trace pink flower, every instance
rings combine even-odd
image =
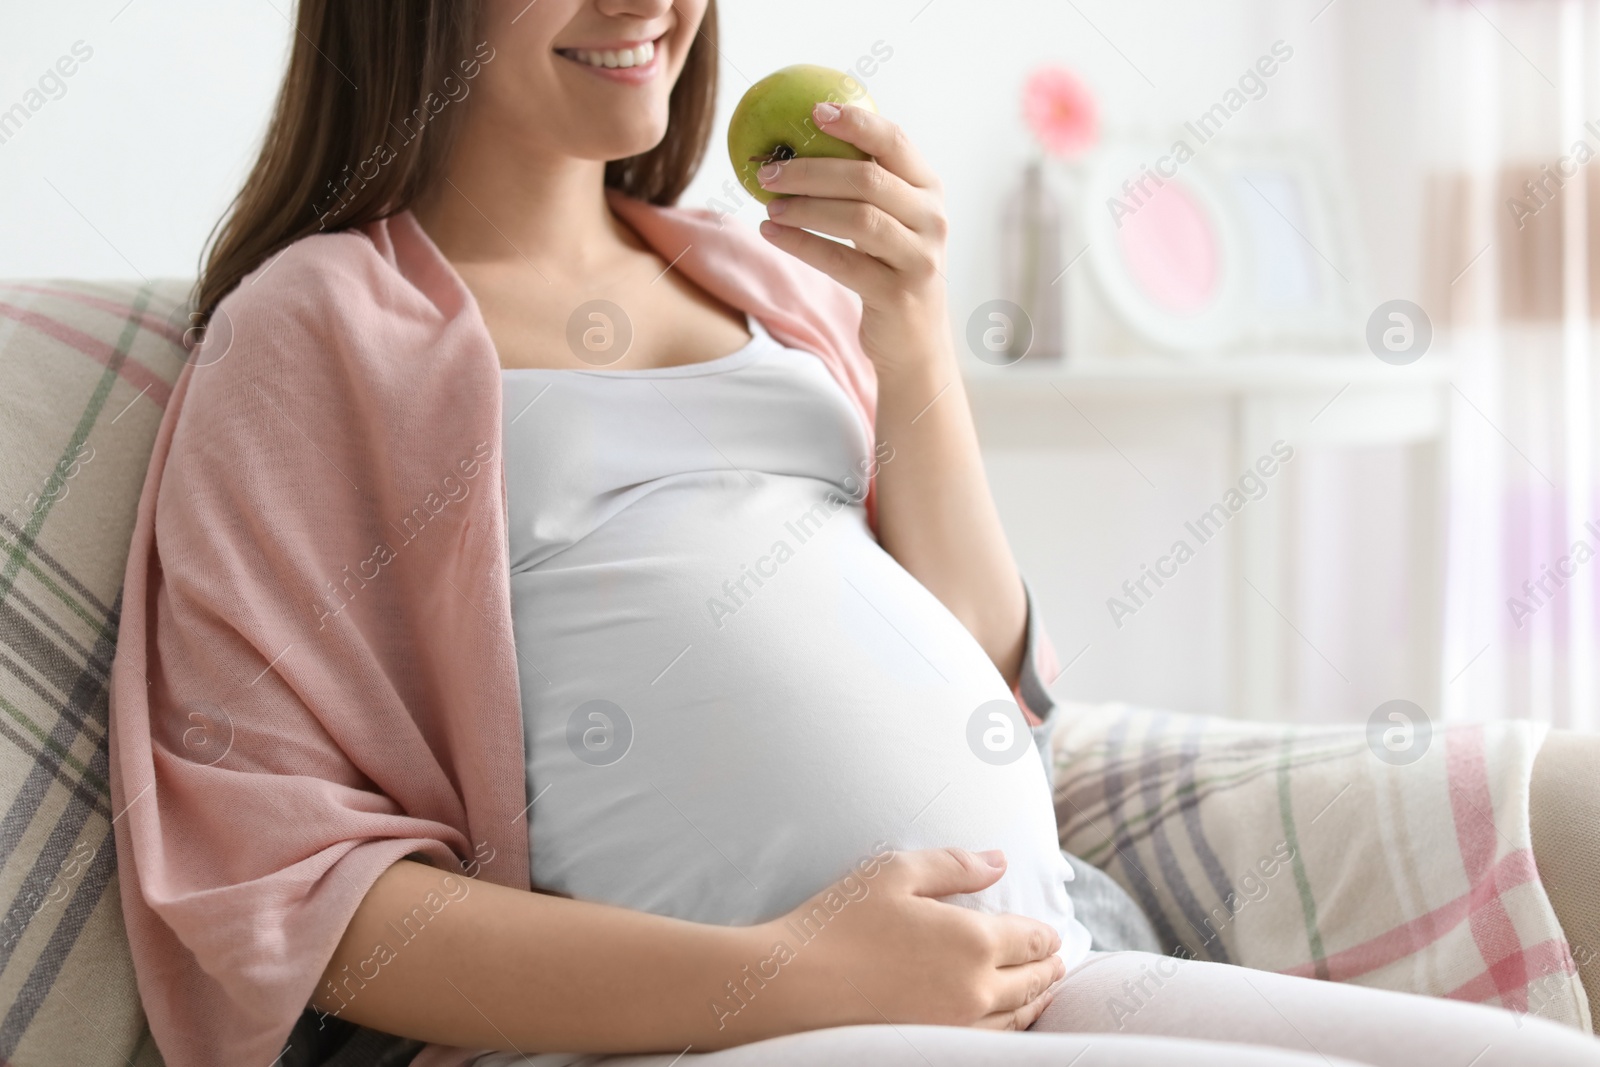
[[[1031,74],[1024,85],[1023,96],[1024,115],[1035,136],[1047,152],[1066,158],[1077,156],[1092,147],[1098,137],[1098,114],[1093,94],[1075,74],[1062,67],[1041,67]]]

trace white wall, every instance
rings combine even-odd
[[[953,226],[948,273],[955,324],[997,292],[997,220],[1031,144],[1020,116],[1019,87],[1033,66],[1050,61],[1075,68],[1100,94],[1107,133],[1161,135],[1214,100],[1281,37],[1296,53],[1230,129],[1242,135],[1299,133],[1354,169],[1362,229],[1379,292],[1409,296],[1416,252],[1414,186],[1403,158],[1410,114],[1390,90],[1405,88],[1412,48],[1405,19],[1420,0],[1340,0],[1318,15],[1326,0],[1074,0],[804,0],[724,0],[722,22],[724,64],[717,141],[684,203],[704,206],[733,175],[721,138],[727,115],[749,81],[794,61],[848,67],[880,41],[894,52],[869,84],[880,110],[903,125],[944,179]],[[192,276],[202,243],[246,173],[287,56],[289,0],[97,0],[68,6],[6,1],[0,56],[0,110],[17,101],[78,40],[94,55],[0,152],[0,276]],[[1079,698],[1125,698],[1197,711],[1225,711],[1227,670],[1219,626],[1221,559],[1197,566],[1192,583],[1124,633],[1104,638],[1104,601],[1189,502],[1211,498],[1238,473],[1223,470],[1225,424],[1219,418],[1199,421],[1187,447],[1175,453],[1123,442],[1160,485],[1185,488],[1155,498],[1114,453],[1096,449],[1065,456],[993,452],[989,468],[1014,541],[1065,657],[1092,646],[1057,692]],[[1350,521],[1369,520],[1393,502],[1358,501],[1345,513]],[[1319,714],[1365,717],[1365,710],[1319,703]],[[735,216],[753,226],[761,214],[749,204]]]
[[[287,0],[211,3],[195,0],[113,0],[48,5],[6,0],[0,36],[0,110],[12,107],[79,40],[94,53],[65,83],[66,93],[48,101],[0,149],[0,277],[57,275],[120,277],[193,276],[204,240],[241,182],[250,164],[286,61],[288,35]]]

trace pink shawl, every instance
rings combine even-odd
[[[170,1067],[274,1062],[368,887],[395,860],[420,852],[437,866],[527,890],[530,882],[522,721],[510,609],[501,459],[501,389],[497,356],[472,295],[408,211],[357,230],[306,237],[257,270],[222,302],[205,344],[179,378],[154,447],[130,549],[111,695],[111,785],[124,912],[142,999],[157,1043]],[[877,379],[858,342],[859,304],[851,292],[769,246],[751,231],[703,212],[654,207],[613,194],[610,205],[661,256],[710,293],[759,319],[780,342],[816,353],[872,425]],[[416,1067],[461,1064],[466,1051],[429,1045]]]

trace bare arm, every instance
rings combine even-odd
[[[989,488],[962,379],[946,333],[928,338],[932,358],[925,363],[879,375],[878,436],[893,447],[893,460],[879,467],[877,490],[879,536],[884,547],[948,607],[987,652],[1009,686],[1016,683],[1023,657],[1027,608],[1022,583]],[[926,311],[927,319],[942,326],[945,320],[943,307]]]
[[[812,115],[822,129],[874,157],[868,161],[800,157],[777,165],[767,188],[793,195],[772,201],[762,232],[773,243],[862,295],[861,340],[879,375],[878,439],[893,448],[892,458],[881,455],[877,481],[879,537],[885,548],[946,605],[982,645],[1009,685],[1015,685],[1023,658],[1027,599],[988,486],[948,324],[944,276],[946,223],[939,181],[899,128],[877,114],[847,105],[830,118],[823,104]],[[854,242],[855,249],[817,236],[807,230]]]
[[[751,928],[707,926],[453,876],[425,864],[401,859],[380,876],[361,903],[323,976],[313,1008],[385,1032],[461,1047],[535,1051],[591,1051],[648,1051],[679,1051],[689,1044],[711,1048],[715,1021],[706,1004],[723,983],[756,957]],[[432,891],[449,900],[414,939],[399,946],[387,963],[374,965],[374,945],[399,941],[394,928]]]
[[[955,849],[883,854],[780,920],[749,927],[711,926],[464,879],[416,862],[400,860],[381,875],[363,899],[323,976],[313,1008],[380,1031],[464,1048],[515,1051],[625,1052],[711,1050],[807,1029],[884,1021],[930,1023],[1025,1029],[1048,1004],[1047,989],[1063,972],[1056,933],[1043,923],[1013,915],[988,915],[932,898],[981,890],[1001,877],[1005,864]],[[398,942],[394,929],[431,891],[449,899],[413,939],[376,964],[373,945]],[[845,908],[823,909],[817,901],[835,889]]]

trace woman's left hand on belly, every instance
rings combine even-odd
[[[945,246],[948,226],[940,181],[900,127],[880,115],[860,108],[823,102],[814,106],[813,119],[822,132],[851,144],[874,158],[863,161],[807,156],[762,167],[761,178],[766,189],[791,195],[772,200],[760,231],[772,243],[859,293],[864,304],[860,340],[881,375],[906,362],[952,356],[946,311]],[[853,241],[854,249],[816,234]]]

